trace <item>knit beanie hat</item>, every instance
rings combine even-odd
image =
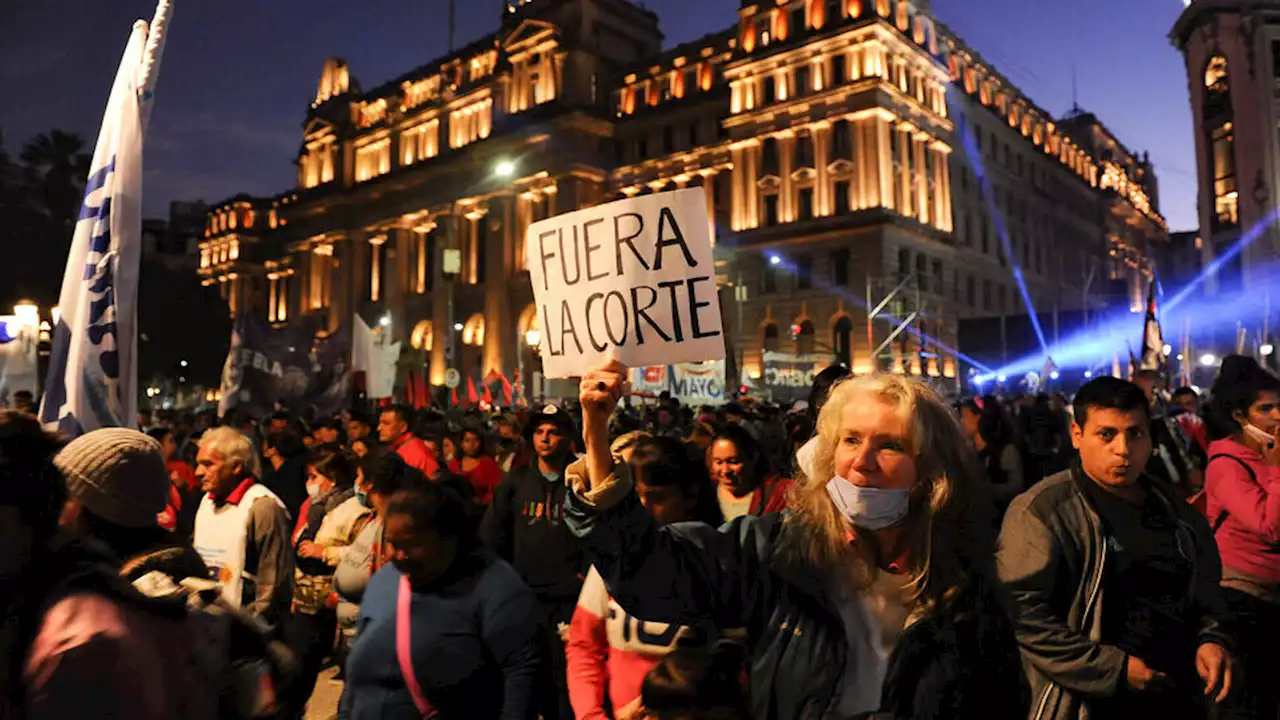
[[[170,481],[160,446],[154,439],[134,430],[122,428],[102,428],[82,435],[71,442],[57,454],[53,462],[65,477],[69,498],[77,501],[94,514],[107,521],[123,527],[141,528],[157,524],[157,514],[164,510],[168,498]]]

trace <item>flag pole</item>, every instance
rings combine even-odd
[[[139,72],[139,88],[145,92],[152,91],[158,78],[159,66],[167,38],[167,31],[172,12],[172,5],[170,0],[158,0],[156,10],[148,27],[148,35]]]

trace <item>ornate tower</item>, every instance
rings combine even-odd
[[[1198,205],[1204,265],[1231,252],[1241,239],[1257,235],[1236,257],[1224,263],[1205,285],[1208,293],[1235,292],[1259,283],[1264,268],[1280,254],[1280,240],[1275,213],[1280,206],[1280,94],[1280,0],[1184,0],[1185,8],[1169,35],[1185,58],[1194,128],[1199,186]]]

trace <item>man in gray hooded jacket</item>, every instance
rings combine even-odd
[[[1177,500],[1170,486],[1142,474],[1152,449],[1148,404],[1140,388],[1126,381],[1104,376],[1085,385],[1075,399],[1072,438],[1080,459],[1071,469],[1044,480],[1015,500],[1005,516],[997,558],[1000,577],[1012,595],[1015,630],[1032,690],[1031,719],[1202,717],[1204,703],[1223,700],[1231,687],[1230,642],[1221,623],[1225,610],[1218,586],[1222,566],[1208,522],[1191,505]]]

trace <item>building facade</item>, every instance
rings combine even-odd
[[[1207,293],[1249,291],[1253,286],[1267,284],[1280,248],[1275,214],[1280,205],[1280,99],[1280,3],[1273,0],[1184,0],[1186,6],[1169,37],[1185,57],[1194,129],[1199,183],[1199,214],[1204,266],[1220,261],[1216,271],[1206,278]]]
[[[1124,148],[1094,117],[1080,113],[1059,121],[1041,110],[930,14],[927,3],[904,0],[743,0],[734,26],[664,52],[657,17],[625,0],[539,0],[508,3],[500,32],[365,93],[340,60],[327,62],[304,129],[297,188],[272,199],[234,198],[213,208],[201,251],[203,281],[222,285],[234,312],[262,312],[275,324],[318,313],[333,327],[356,312],[390,315],[393,331],[413,345],[437,386],[450,366],[472,376],[536,366],[537,325],[522,244],[526,228],[537,220],[612,199],[699,185],[706,191],[733,372],[758,378],[767,353],[840,360],[861,373],[877,369],[949,378],[962,374],[955,333],[961,318],[1022,311],[1023,298],[1073,309],[1106,302],[1109,292],[1140,303],[1153,247],[1167,240],[1150,164]]]

